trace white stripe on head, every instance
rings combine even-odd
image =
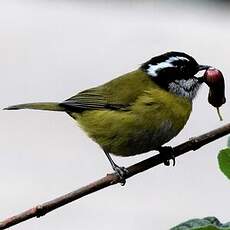
[[[180,56],[175,56],[177,57],[171,57],[166,61],[170,61],[171,62],[180,60],[187,61],[188,63],[189,59],[188,58]]]
[[[147,73],[152,76],[155,77],[157,76],[157,72],[162,69],[165,68],[169,67],[173,67],[174,66],[170,63],[166,62],[162,62],[160,63],[159,63],[155,65],[149,64],[148,66],[150,67],[147,69]]]
[[[189,61],[187,58],[183,57],[175,56],[177,57],[171,57],[163,62],[158,63],[155,65],[149,64],[148,66],[150,67],[147,69],[147,73],[152,76],[155,77],[156,77],[159,70],[169,67],[174,67],[173,62],[176,61],[180,60]]]

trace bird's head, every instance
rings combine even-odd
[[[198,91],[199,87],[203,81],[202,79],[195,76],[198,72],[210,68],[210,66],[206,65],[199,65],[194,58],[185,53],[179,52],[167,52],[167,53],[154,57],[141,65],[141,69],[145,72],[160,86],[167,90],[180,96],[184,96],[190,98],[188,99],[193,99]]]

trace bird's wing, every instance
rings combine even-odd
[[[128,107],[128,104],[118,104],[114,102],[111,102],[107,96],[106,90],[100,89],[100,86],[96,88],[88,89],[88,90],[80,92],[80,93],[66,100],[60,104],[60,105],[73,112],[88,110],[103,109],[107,109],[116,110]]]
[[[59,104],[71,112],[77,112],[87,110],[103,109],[118,110],[129,110],[130,105],[134,103],[138,96],[142,94],[144,91],[152,82],[145,73],[140,70],[135,71],[131,72],[115,79],[103,85],[90,89],[83,91]]]

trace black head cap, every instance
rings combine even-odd
[[[172,51],[152,58],[148,61],[144,63],[141,65],[141,69],[144,71],[155,80],[160,81],[167,83],[178,79],[188,79],[193,78],[196,73],[201,70],[203,70],[209,68],[209,66],[199,65],[195,59],[189,55],[185,53]]]

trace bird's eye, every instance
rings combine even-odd
[[[181,72],[185,72],[186,68],[183,64],[182,66],[179,67],[181,68],[179,68]]]

